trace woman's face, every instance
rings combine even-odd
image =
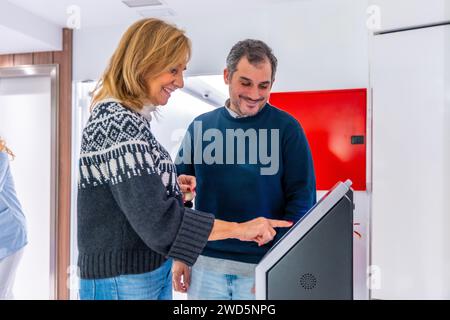
[[[171,95],[175,90],[184,87],[183,73],[186,69],[186,63],[171,66],[170,69],[164,72],[158,76],[147,80],[147,88],[150,102],[156,106],[166,105]]]

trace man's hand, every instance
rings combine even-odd
[[[275,228],[282,227],[291,227],[293,224],[293,222],[280,220],[276,220],[261,217],[254,219],[237,225],[236,238],[242,241],[253,241],[257,242],[259,246],[261,246],[273,240],[276,234]]]
[[[190,283],[190,275],[191,271],[189,266],[182,262],[174,260],[173,262],[172,269],[172,282],[174,290],[178,292],[185,293],[186,293],[189,287]]]

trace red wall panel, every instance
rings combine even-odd
[[[352,180],[354,190],[366,190],[366,112],[367,96],[366,89],[350,89],[348,90],[314,91],[304,92],[290,92],[272,93],[270,99],[271,104],[293,115],[301,124],[307,136],[312,152],[316,174],[317,190],[328,190],[338,181]],[[352,143],[352,138],[360,140],[358,144]]]

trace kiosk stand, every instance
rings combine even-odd
[[[280,300],[327,299],[334,300],[353,299],[353,191],[350,187],[352,182],[348,179],[345,183],[339,182],[299,221],[279,240],[263,258],[256,268],[256,299]]]

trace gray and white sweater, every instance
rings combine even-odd
[[[151,132],[149,121],[142,115],[130,110],[115,100],[106,100],[96,105],[83,132],[79,169],[78,198],[78,241],[80,277],[86,279],[106,278],[126,274],[133,274],[149,272],[159,267],[169,257],[182,261],[189,265],[194,263],[206,244],[214,222],[214,215],[188,209],[183,206],[181,193],[177,181],[176,169],[167,151],[160,145]]]

